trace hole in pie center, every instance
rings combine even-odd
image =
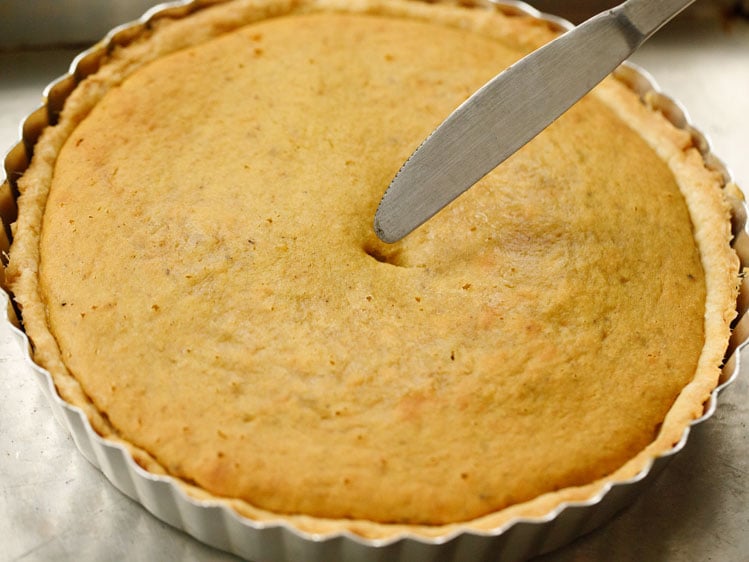
[[[401,251],[399,247],[388,247],[383,244],[377,243],[366,243],[363,248],[365,253],[379,262],[396,266],[403,267],[405,266],[401,258]]]

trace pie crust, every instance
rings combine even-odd
[[[456,528],[493,529],[518,516],[544,516],[563,501],[586,500],[609,483],[632,477],[679,440],[716,385],[734,317],[740,266],[731,248],[730,215],[718,174],[707,167],[691,139],[617,80],[608,79],[536,139],[444,211],[397,245],[384,245],[375,238],[370,224],[380,195],[403,161],[446,114],[495,73],[556,35],[543,21],[481,9],[406,1],[236,1],[205,8],[184,19],[162,19],[133,43],[112,51],[98,72],[84,80],[69,97],[58,124],[45,130],[23,179],[7,275],[38,363],[50,371],[61,397],[84,410],[98,434],[126,446],[146,471],[173,476],[197,499],[220,499],[251,520],[284,520],[313,533],[344,529],[369,537],[389,537],[404,531],[435,537]]]

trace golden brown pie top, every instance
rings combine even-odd
[[[735,303],[737,269],[721,187],[687,139],[611,79],[474,188],[400,244],[385,246],[372,233],[372,216],[385,187],[410,152],[461,100],[552,32],[527,20],[483,10],[393,2],[269,4],[277,18],[246,1],[209,10],[162,27],[121,53],[74,93],[60,126],[49,131],[22,186],[21,212],[9,270],[39,362],[50,369],[64,398],[85,408],[98,432],[128,444],[143,466],[181,478],[198,493],[241,500],[234,506],[257,519],[279,514],[327,519],[347,518],[386,524],[444,525],[481,518],[495,525],[505,513],[540,513],[561,499],[587,497],[603,479],[635,474],[652,455],[674,443],[715,384]]]

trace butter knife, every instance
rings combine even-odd
[[[456,109],[423,143],[404,164],[384,194],[374,217],[374,229],[380,239],[388,243],[396,242],[421,225],[532,139],[599,83],[661,27],[695,0],[629,0],[595,16],[520,60],[489,81]]]

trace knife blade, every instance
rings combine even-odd
[[[695,0],[629,0],[595,16],[513,64],[483,86],[458,107],[421,145],[404,164],[382,197],[374,218],[374,230],[380,239],[388,243],[396,242],[421,225],[532,139],[599,83],[660,28]]]

